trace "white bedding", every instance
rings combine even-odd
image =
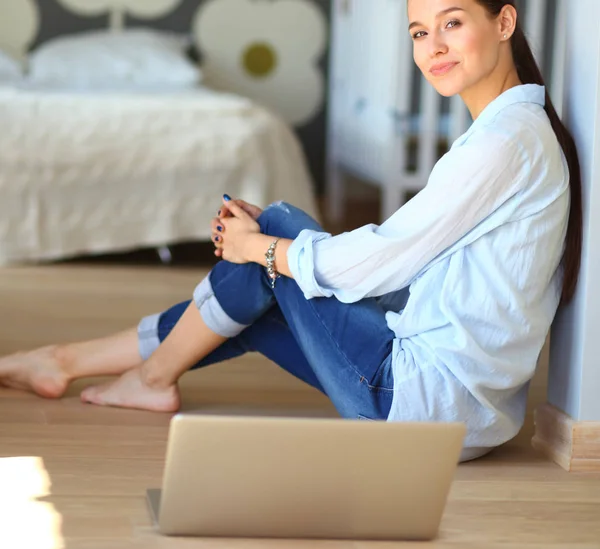
[[[299,142],[287,125],[270,113],[243,98],[204,90],[162,94],[94,94],[49,92],[0,88],[0,264],[36,260],[63,258],[84,253],[100,253],[210,238],[210,220],[220,205],[223,192],[261,206],[277,200],[290,202],[318,218],[313,189]]]

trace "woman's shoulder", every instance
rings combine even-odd
[[[446,154],[442,156],[436,166],[437,170],[447,170],[451,166],[456,166],[462,170],[468,167],[474,169],[478,166],[482,168],[493,166],[504,169],[512,165],[530,160],[528,152],[530,137],[517,131],[508,123],[501,124],[490,121],[484,125],[480,124],[469,131],[461,138],[454,142]]]
[[[495,116],[484,123],[475,125],[463,138],[456,141],[448,152],[449,156],[446,160],[451,162],[455,160],[462,162],[467,158],[472,158],[474,162],[489,162],[499,166],[507,162],[513,164],[521,162],[529,165],[542,161],[546,162],[554,157],[560,159],[560,146],[544,108],[540,105],[529,103],[516,103],[503,109]]]
[[[531,159],[554,151],[558,142],[550,121],[542,105],[522,102],[510,105],[505,108],[480,128],[474,137],[480,140],[497,140],[501,137],[505,140],[509,140],[513,145],[527,152]]]

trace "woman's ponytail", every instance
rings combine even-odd
[[[580,163],[574,139],[559,117],[547,91],[546,90],[545,109],[553,129],[565,155],[569,170],[570,200],[570,208],[564,252],[562,261],[563,275],[561,302],[568,303],[574,295],[579,275],[582,246],[582,196]],[[524,84],[537,84],[545,87],[543,76],[521,26],[518,21],[516,28],[511,40],[511,45],[513,57],[520,81]],[[476,0],[483,6],[496,18],[506,4],[515,7],[514,0]]]

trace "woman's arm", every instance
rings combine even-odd
[[[303,230],[287,249],[287,267],[307,298],[334,296],[342,302],[354,302],[366,297],[375,297],[404,288],[432,261],[448,250],[470,232],[475,238],[478,225],[527,184],[531,163],[520,144],[510,140],[509,136],[485,132],[483,137],[453,149],[436,164],[426,187],[380,226],[372,224],[335,236],[311,230]]]
[[[271,236],[260,233],[248,235],[246,242],[245,259],[249,262],[254,262],[266,267],[267,263],[265,254],[270,246],[274,241],[276,237]],[[288,277],[293,278],[293,276],[289,269],[287,258],[287,252],[293,241],[290,239],[280,239],[275,249],[275,267],[280,274]]]

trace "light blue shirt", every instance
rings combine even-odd
[[[488,105],[467,131],[436,164],[425,188],[381,225],[370,224],[337,236],[304,229],[290,247],[287,255],[290,271],[308,299],[322,295],[350,303],[366,297],[377,297],[386,310],[386,322],[395,335],[393,353],[394,397],[388,421],[461,421],[468,427],[462,459],[471,459],[514,437],[523,425],[529,384],[560,300],[562,274],[559,266],[563,251],[570,202],[568,165],[544,109],[545,87],[529,84],[511,88]]]

